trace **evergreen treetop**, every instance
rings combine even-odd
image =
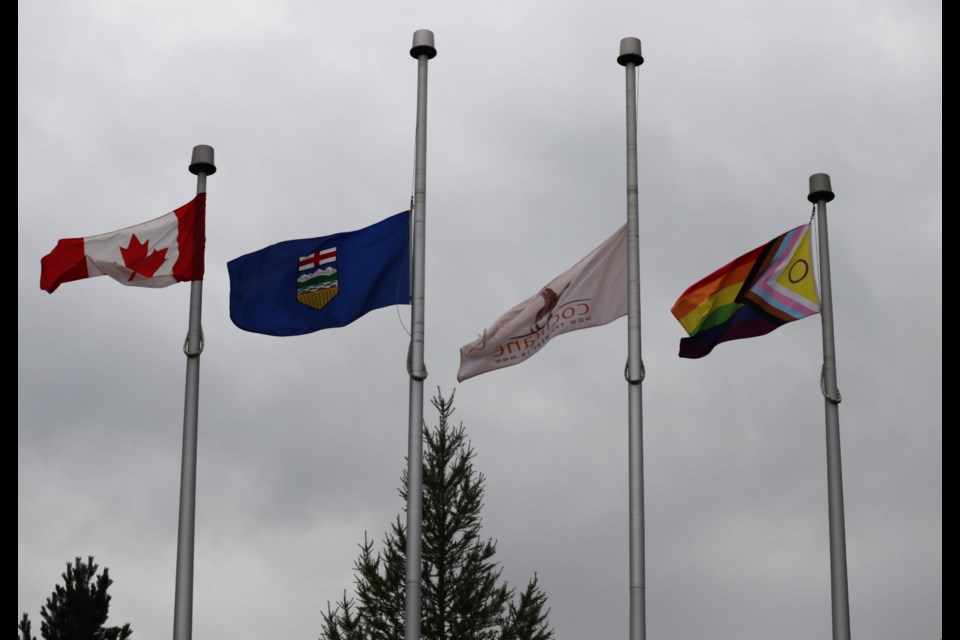
[[[550,640],[554,633],[549,626],[545,595],[539,588],[536,574],[515,602],[513,590],[502,577],[502,570],[495,559],[497,541],[480,536],[485,477],[473,467],[475,453],[462,424],[451,426],[454,394],[445,399],[440,392],[431,401],[440,416],[436,428],[424,429],[421,618],[422,640]],[[398,515],[385,537],[380,552],[375,552],[373,543],[365,535],[355,564],[355,597],[344,595],[323,614],[322,640],[398,640],[404,637],[406,528]],[[402,473],[401,495],[406,500],[406,472]]]
[[[127,640],[133,634],[129,624],[125,624],[121,627],[105,627],[111,598],[107,591],[113,582],[109,577],[109,571],[106,567],[101,574],[97,574],[98,567],[92,555],[85,562],[78,556],[73,564],[67,563],[66,572],[62,575],[63,585],[57,584],[41,610],[41,637],[45,640]],[[21,640],[31,640],[31,624],[25,612],[18,625]]]

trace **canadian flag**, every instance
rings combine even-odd
[[[52,294],[62,283],[98,276],[106,275],[126,285],[158,288],[168,286],[177,282],[203,279],[204,270],[205,218],[205,193],[200,193],[192,201],[170,213],[140,225],[91,237],[62,239],[50,253],[42,258],[40,288]]]

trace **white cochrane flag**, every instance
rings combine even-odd
[[[535,354],[553,337],[570,331],[603,325],[627,314],[627,257],[626,224],[614,234],[571,268],[548,283],[540,292],[517,305],[499,318],[474,341],[462,347],[460,351],[460,366],[457,377],[460,382],[477,375],[521,363]]]

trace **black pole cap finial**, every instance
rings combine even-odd
[[[638,38],[632,37],[622,38],[620,45],[620,53],[617,59],[618,63],[624,66],[631,62],[637,65],[641,65],[644,61],[641,52],[641,42]]]
[[[810,175],[809,182],[810,191],[808,197],[808,201],[815,203],[822,201],[829,202],[833,200],[835,196],[831,186],[830,175],[823,173]]]
[[[211,175],[216,172],[216,167],[214,163],[214,150],[212,146],[206,145],[198,145],[193,148],[191,163],[189,166],[189,171],[196,175],[200,173]]]
[[[420,56],[425,54],[429,60],[434,58],[437,53],[434,43],[434,35],[432,31],[425,29],[419,29],[413,35],[413,43],[410,51],[410,55],[415,58],[419,58]]]

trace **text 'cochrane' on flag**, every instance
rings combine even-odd
[[[492,324],[479,338],[461,348],[458,380],[462,381],[480,374],[518,364],[533,356],[554,337],[575,330],[603,325],[627,314],[627,234],[625,225],[571,268],[552,280],[537,293],[509,310]]]

